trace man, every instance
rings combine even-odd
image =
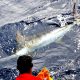
[[[39,78],[32,75],[32,66],[33,68],[32,58],[30,56],[22,55],[24,56],[20,56],[17,61],[17,69],[19,70],[20,74],[16,79],[17,80],[42,80],[40,79]]]

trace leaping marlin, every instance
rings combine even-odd
[[[23,36],[19,33],[17,33],[16,39],[18,43],[22,45],[23,49],[22,49],[16,53],[17,56],[29,54],[27,53],[35,51],[35,49],[39,49],[38,48],[46,46],[54,42],[56,42],[62,38],[68,31],[70,31],[73,26],[73,24],[66,26],[65,27],[54,30],[44,35],[44,33],[41,37],[33,38],[32,40],[28,41],[26,41],[26,37]]]
[[[56,29],[48,33],[44,34],[42,34],[42,36],[34,38],[31,40],[30,41],[26,41],[26,37],[21,35],[20,33],[17,33],[16,39],[18,43],[22,46],[22,49],[21,49],[15,53],[15,54],[10,56],[10,57],[0,59],[0,61],[5,62],[3,61],[9,60],[13,58],[15,58],[22,55],[26,55],[30,53],[28,52],[31,52],[36,51],[34,50],[48,45],[54,42],[56,42],[60,40],[68,31],[70,31],[75,23],[74,24],[68,25],[64,27]]]

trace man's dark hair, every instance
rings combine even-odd
[[[17,61],[17,68],[20,72],[20,74],[27,73],[29,73],[31,68],[33,67],[32,61],[32,57],[24,55],[22,56],[20,56]]]

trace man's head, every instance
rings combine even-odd
[[[24,55],[22,56],[20,56],[17,61],[17,69],[19,70],[20,74],[27,73],[31,73],[31,71],[33,66],[32,61],[32,57]]]

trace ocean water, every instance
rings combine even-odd
[[[60,14],[69,15],[70,15],[72,7],[72,3],[70,1],[66,0],[44,0],[46,1],[40,0],[36,0],[38,1],[32,0],[22,0],[24,1],[16,0],[3,0],[1,1],[0,2],[0,27],[1,25],[0,30],[0,80],[15,80],[15,78],[18,74],[18,72],[16,69],[16,62],[17,58],[11,57],[10,57],[23,48],[24,43],[19,44],[17,40],[16,41],[16,36],[17,32],[18,32],[25,37],[26,37],[26,44],[31,40],[36,39],[34,38],[39,38],[44,35],[44,38],[46,34],[51,32],[60,28],[60,22],[56,19],[56,15]],[[54,73],[53,78],[54,76],[55,80],[58,80],[58,78],[61,78],[61,80],[79,80],[80,70],[80,32],[80,25],[76,25],[75,23],[71,29],[70,31],[69,31],[63,36],[59,39],[58,37],[57,41],[43,47],[38,48],[38,50],[36,47],[35,51],[29,53],[27,53],[33,57],[33,61],[34,65],[33,70],[35,70],[36,68],[37,71],[41,69],[41,68],[45,66],[46,67],[52,72]],[[79,6],[80,2],[79,0],[77,3],[77,9],[79,13],[80,11]],[[55,24],[50,24],[46,22],[49,20],[53,20],[54,23],[57,23]],[[53,36],[56,34],[52,35]]]

